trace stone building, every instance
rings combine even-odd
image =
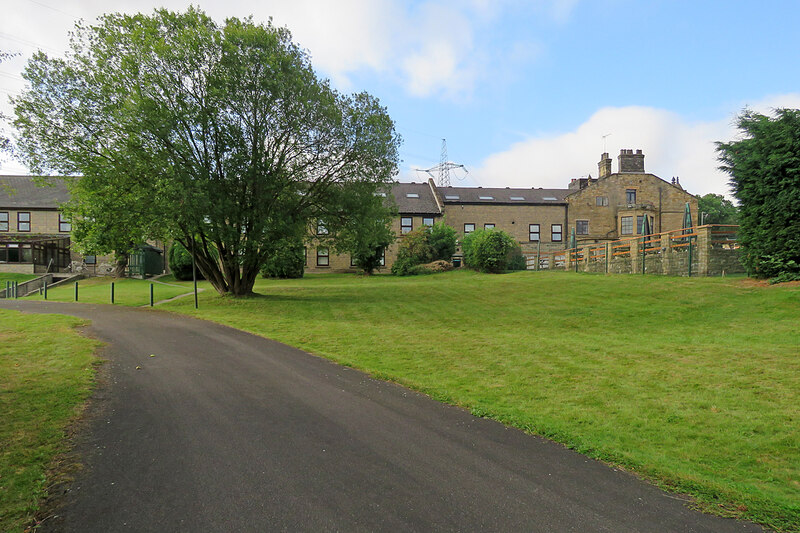
[[[682,227],[686,203],[690,205],[693,221],[697,221],[698,205],[697,198],[683,190],[678,180],[666,181],[653,174],[645,172],[644,155],[641,150],[622,149],[618,158],[618,172],[612,172],[612,161],[607,153],[602,154],[598,167],[599,171],[597,180],[591,177],[572,180],[566,198],[568,206],[569,230],[575,229],[578,243],[606,242],[641,234],[644,217],[648,217],[651,233],[660,233]]]
[[[398,239],[384,251],[383,267],[391,267],[404,234],[441,220],[454,228],[460,236],[481,228],[496,228],[507,231],[521,246],[525,254],[561,250],[567,247],[573,228],[579,243],[607,242],[636,235],[641,232],[643,219],[647,217],[653,234],[682,228],[686,202],[690,205],[693,220],[697,221],[697,199],[683,189],[677,181],[671,183],[645,171],[643,151],[620,150],[617,172],[612,172],[612,161],[607,153],[602,154],[597,178],[590,177],[573,179],[565,189],[519,188],[437,187],[432,179],[422,183],[395,183],[384,194],[396,205],[398,212],[392,228]],[[59,213],[58,206],[69,198],[66,188],[61,184],[49,187],[37,187],[30,176],[0,176],[0,271],[21,266],[9,264],[25,259],[42,261],[51,258],[30,241],[60,239],[69,248],[70,223]],[[348,254],[335,254],[312,235],[306,250],[306,271],[314,273],[356,271]],[[94,257],[65,256],[61,251],[61,261],[95,261]],[[321,225],[314,229],[320,237],[327,230]],[[453,259],[461,260],[459,249]],[[14,195],[3,191],[8,190],[16,190]]]

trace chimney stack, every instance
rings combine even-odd
[[[608,153],[604,153],[601,155],[601,159],[598,164],[599,174],[599,178],[603,178],[611,174],[611,167],[612,161]]]
[[[621,149],[618,159],[619,173],[645,173],[644,166],[644,156],[641,149],[637,149],[635,153],[632,149]]]

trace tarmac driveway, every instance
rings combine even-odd
[[[667,494],[629,475],[549,442],[468,413],[275,342],[215,324],[157,311],[108,306],[3,300],[0,307],[36,312],[69,314],[92,319],[90,333],[111,344],[102,355],[109,359],[109,381],[96,395],[87,429],[78,447],[86,467],[72,486],[58,517],[45,523],[45,530],[78,532],[157,531],[562,531],[743,532],[762,531],[753,524],[718,518],[690,510],[680,497]]]

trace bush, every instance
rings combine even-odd
[[[516,242],[514,247],[509,254],[507,269],[512,271],[527,270],[527,259],[522,253],[521,247]]]
[[[193,279],[192,270],[192,258],[190,252],[185,249],[179,242],[175,241],[170,248],[168,254],[168,260],[169,268],[176,280],[188,281]],[[198,280],[205,279],[198,268],[196,274]]]
[[[476,230],[465,237],[462,243],[465,265],[482,272],[497,273],[507,270],[511,252],[519,246],[505,231],[494,229],[489,230]]]
[[[441,260],[450,261],[455,253],[457,245],[457,235],[455,229],[440,221],[429,228],[427,232],[428,238],[428,242],[433,251],[433,260]]]
[[[287,279],[302,278],[304,274],[305,258],[305,246],[301,239],[293,241],[285,241],[282,246],[277,247],[275,251],[262,266],[260,270],[262,277],[267,278],[274,278]]]
[[[399,245],[397,257],[391,269],[392,273],[396,275],[410,275],[417,272],[413,272],[413,267],[422,264],[432,262],[434,251],[429,242],[429,228],[423,227],[414,231],[407,233],[401,241]]]

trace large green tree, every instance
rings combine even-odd
[[[740,231],[739,238],[744,251],[743,262],[750,276],[764,278],[780,277],[784,279],[800,278],[800,109],[777,109],[771,117],[747,109],[737,118],[741,139],[716,143],[722,170],[729,174],[733,191],[739,202]]]
[[[698,197],[698,207],[699,215],[703,224],[710,224],[733,225],[738,224],[738,207],[722,195],[713,193],[709,193]]]
[[[376,189],[389,183],[396,170],[399,139],[387,111],[369,94],[342,95],[316,76],[306,53],[294,43],[287,29],[231,18],[220,26],[196,8],[182,14],[159,9],[152,15],[104,15],[96,26],[76,26],[70,51],[63,60],[38,53],[30,60],[24,75],[31,85],[15,102],[20,152],[32,170],[83,176],[76,192],[74,215],[101,229],[119,215],[124,228],[115,228],[114,246],[124,248],[126,243],[147,236],[171,236],[196,254],[198,268],[220,293],[250,294],[261,265],[288,236],[296,236],[319,219],[328,220],[332,230],[359,214],[359,206],[367,206]]]

